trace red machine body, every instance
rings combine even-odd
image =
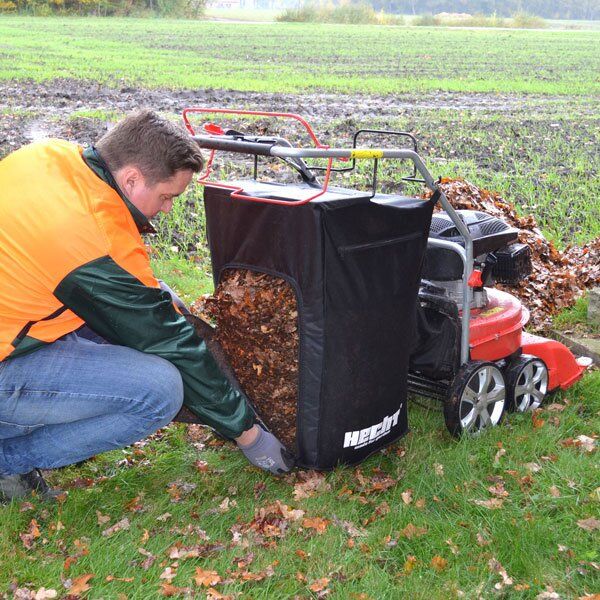
[[[576,358],[567,347],[557,341],[526,333],[523,329],[529,319],[529,312],[517,298],[505,292],[491,288],[486,288],[488,303],[484,308],[471,310],[470,347],[472,360],[497,361],[507,357],[522,349],[523,354],[535,356],[543,360],[548,369],[549,380],[548,389],[552,390],[556,388],[567,389],[581,378],[586,367],[578,364]]]

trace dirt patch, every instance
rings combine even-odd
[[[349,134],[357,125],[372,123],[374,119],[382,123],[421,110],[476,111],[506,112],[539,106],[549,106],[562,99],[543,96],[535,97],[495,94],[471,94],[448,92],[384,95],[315,93],[311,94],[289,94],[246,92],[227,90],[180,90],[135,88],[130,86],[115,87],[69,79],[60,79],[46,82],[16,81],[0,81],[0,157],[32,140],[24,130],[32,120],[52,135],[86,144],[93,142],[101,136],[114,118],[71,118],[78,111],[124,114],[146,106],[165,113],[179,114],[187,106],[212,106],[298,113],[306,117],[325,139],[335,131],[337,136]],[[292,131],[288,125],[277,129],[280,134],[287,135]]]

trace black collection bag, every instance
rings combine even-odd
[[[290,283],[297,297],[300,348],[298,358],[297,455],[300,466],[329,470],[340,463],[355,464],[407,433],[407,376],[409,357],[415,337],[415,314],[421,269],[436,195],[429,200],[377,194],[373,199],[363,192],[334,188],[319,198],[301,206],[282,206],[232,198],[229,190],[207,186],[204,195],[208,238],[216,286],[226,269],[247,269],[280,277]],[[285,185],[246,181],[238,183],[249,195],[297,201],[314,194],[314,189],[304,185]]]

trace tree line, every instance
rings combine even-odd
[[[376,10],[382,10],[389,13],[418,15],[427,14],[436,14],[442,12],[494,15],[501,17],[508,17],[520,12],[524,12],[550,19],[582,19],[587,20],[600,19],[600,0],[594,0],[371,0],[371,3]]]

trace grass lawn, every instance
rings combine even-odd
[[[247,24],[145,19],[53,18],[11,17],[0,17],[0,79],[74,77],[83,80],[195,89],[201,87],[264,91],[301,91],[314,88],[335,91],[389,93],[393,92],[439,90],[478,92],[514,92],[579,95],[597,92],[600,88],[596,75],[600,64],[599,54],[595,50],[600,40],[599,31],[508,31],[368,26],[271,23]]]

